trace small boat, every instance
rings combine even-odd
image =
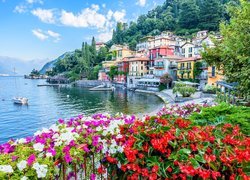
[[[11,100],[13,100],[14,104],[19,104],[23,105],[24,104],[28,104],[28,99],[27,98],[19,97],[15,97]]]

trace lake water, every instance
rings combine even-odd
[[[104,112],[108,112],[115,115],[118,112],[129,114],[137,114],[154,111],[159,105],[163,105],[162,101],[156,96],[147,94],[125,91],[121,89],[117,89],[113,92],[91,92],[86,89],[74,87],[70,88],[41,87],[37,87],[38,84],[44,84],[46,80],[31,80],[20,77],[0,77],[0,143],[6,142],[11,138],[19,138],[34,135],[32,134],[43,127],[48,127],[56,122],[60,118],[69,119],[70,117],[74,117],[80,114],[90,115],[95,113]],[[29,98],[29,105],[27,106],[14,105],[11,99],[15,96],[21,96]]]

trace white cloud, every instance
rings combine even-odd
[[[51,30],[44,31],[40,29],[36,29],[32,30],[33,35],[34,35],[39,39],[43,41],[48,39],[50,38],[54,41],[52,42],[57,42],[61,40],[61,36],[60,34],[55,32]]]
[[[33,4],[36,3],[43,4],[43,1],[41,0],[27,0],[25,1],[29,4]]]
[[[104,32],[97,35],[97,40],[101,42],[106,42],[110,40],[111,40],[112,36],[112,31],[108,32]]]
[[[38,8],[38,9],[31,11],[31,13],[39,18],[42,22],[49,23],[55,23],[55,19],[54,14],[52,9],[44,9]]]
[[[136,4],[142,7],[144,7],[146,4],[146,0],[138,0]]]
[[[104,2],[102,5],[103,8],[106,8],[106,4]]]
[[[103,28],[105,25],[106,21],[106,17],[102,14],[98,13],[99,7],[98,5],[92,5],[91,8],[89,8],[83,9],[81,13],[75,15],[71,12],[68,12],[64,10],[62,10],[61,16],[60,20],[63,25],[77,27],[88,27]]]
[[[54,38],[54,42],[56,42],[60,41],[61,37],[62,36],[58,33],[54,32],[50,30],[49,31],[48,29],[47,34],[53,38]]]
[[[109,10],[107,15],[107,19],[110,20],[112,19],[113,14],[114,14],[112,10]]]
[[[24,5],[17,5],[14,10],[14,12],[19,13],[25,13],[27,11],[27,7]]]
[[[126,15],[126,11],[124,10],[120,11],[115,11],[113,14],[113,18],[114,16],[115,21],[120,22],[120,21],[124,22],[127,20],[124,19]]]
[[[41,29],[36,29],[32,30],[33,35],[34,35],[39,39],[43,41],[49,38],[49,36],[44,33]]]

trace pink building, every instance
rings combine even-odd
[[[173,56],[174,54],[174,48],[167,46],[158,46],[160,47],[155,47],[150,49],[149,52],[150,63],[149,64],[149,74],[153,74],[154,68],[154,63],[155,59],[163,58],[169,56]]]

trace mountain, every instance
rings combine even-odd
[[[60,61],[61,60],[68,54],[72,54],[72,52],[67,52],[57,58],[51,61],[46,63],[39,72],[41,73],[39,74],[45,74],[47,70],[48,70],[54,67],[56,62]]]
[[[38,59],[34,60],[30,60],[26,61],[21,59],[10,57],[4,56],[0,56],[0,74],[3,74],[14,75],[14,68],[15,70],[15,75],[20,75],[29,74],[32,70],[33,69],[39,69],[47,60]]]

